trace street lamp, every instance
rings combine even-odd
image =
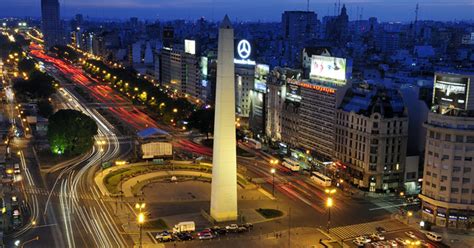
[[[101,162],[100,164],[102,167],[103,161],[103,154],[104,150],[103,145],[107,144],[106,143],[106,141],[104,140],[98,140],[97,143],[99,146],[99,152],[101,153],[100,156],[101,160],[99,161]]]
[[[143,212],[141,212],[141,208],[140,207],[140,211],[137,217],[137,221],[139,226],[139,248],[142,248],[142,228],[145,221],[145,216]],[[144,206],[144,202],[142,205]]]
[[[271,172],[272,176],[272,195],[274,198],[275,194],[274,190],[275,182],[275,177],[276,169],[274,168],[272,168],[270,172]]]
[[[330,197],[328,197],[326,202],[326,206],[328,210],[328,214],[327,227],[327,231],[328,233],[330,232],[330,228],[331,212],[331,208],[333,205],[333,199]]]
[[[412,215],[413,217],[413,212],[412,211],[408,211],[407,214],[407,224],[409,224],[409,220]]]

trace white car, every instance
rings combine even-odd
[[[370,235],[370,238],[373,240],[385,240],[385,237],[380,234],[376,233],[374,233]]]
[[[404,233],[409,237],[414,239],[418,239],[416,235],[411,231],[406,232]]]
[[[357,247],[364,247],[365,243],[357,239],[354,239],[353,242]]]
[[[239,227],[237,224],[232,224],[230,225],[225,227],[225,229],[229,232],[237,232]]]
[[[388,241],[392,247],[398,247],[398,244],[396,240],[388,240]]]
[[[402,245],[407,245],[411,243],[411,240],[410,239],[396,238],[395,240]]]
[[[364,236],[360,236],[356,238],[356,240],[360,241],[365,244],[366,243],[370,243],[372,240],[368,237]]]

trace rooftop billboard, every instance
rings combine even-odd
[[[445,75],[441,75],[437,74],[435,77],[434,87],[433,102],[434,105],[438,105],[445,106],[451,108],[462,109],[466,109],[466,105],[467,91],[469,81],[469,77],[465,76]]]
[[[333,57],[325,56],[313,55],[311,59],[311,64],[310,79],[326,79],[340,81],[346,81],[346,59],[342,58]]]

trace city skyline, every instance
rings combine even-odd
[[[91,18],[116,19],[126,19],[130,17],[138,17],[142,19],[186,19],[191,20],[203,17],[210,20],[216,21],[220,19],[223,13],[227,13],[233,20],[244,21],[280,21],[281,13],[286,10],[307,10],[307,1],[279,1],[270,5],[270,0],[257,1],[257,3],[246,0],[240,1],[188,0],[176,2],[156,2],[148,0],[130,1],[123,1],[119,2],[108,0],[98,1],[85,0],[83,1],[60,1],[62,17],[69,18],[79,13]],[[394,21],[409,22],[415,19],[416,2],[409,1],[363,0],[340,1],[347,5],[349,20],[357,20],[362,14],[362,20],[371,17],[376,17],[383,21]],[[474,9],[474,3],[469,0],[446,1],[442,0],[433,1],[421,0],[419,4],[418,20],[448,21],[463,20],[472,20],[472,13]],[[3,5],[8,12],[0,11],[1,17],[12,16],[23,17],[27,16],[40,17],[39,1],[27,0],[18,1],[12,0],[5,0]],[[312,0],[309,6],[311,11],[315,11],[319,17],[333,15],[336,9],[334,0]]]

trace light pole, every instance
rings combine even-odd
[[[31,242],[36,241],[40,239],[39,236],[37,236],[32,239],[26,241],[22,243],[21,244],[20,240],[16,240],[14,243],[16,247],[18,247],[22,248],[27,244]]]
[[[332,195],[336,193],[336,189],[334,188],[331,189],[327,188],[326,190],[325,188],[325,192],[328,196],[327,200],[326,201],[326,206],[328,210],[327,230],[328,234],[330,232],[330,228],[331,214],[331,208],[333,205],[333,200],[331,196]]]
[[[330,232],[330,228],[331,214],[331,208],[333,205],[333,199],[330,197],[328,197],[326,203],[326,205],[328,209],[328,215],[327,226],[327,230],[328,234]]]
[[[408,211],[407,214],[407,224],[409,224],[410,217],[414,214],[413,213],[412,211]]]
[[[142,228],[143,224],[145,221],[145,217],[144,213],[140,212],[138,215],[137,222],[138,220],[139,230],[139,247],[142,248]]]
[[[139,228],[139,248],[142,248],[142,227],[145,221],[145,216],[143,212],[142,213],[142,209],[144,209],[146,205],[143,201],[142,203],[137,203],[135,204],[135,208],[139,210],[139,212],[137,216],[137,220]]]
[[[274,198],[275,194],[274,188],[275,184],[275,177],[276,169],[274,168],[271,169],[272,179],[272,195]]]

